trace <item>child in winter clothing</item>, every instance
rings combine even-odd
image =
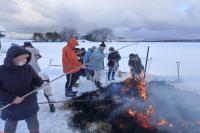
[[[65,85],[65,95],[68,96],[75,96],[77,92],[78,91],[73,91],[72,88],[78,79],[80,75],[80,70],[83,66],[83,64],[82,63],[78,61],[77,56],[74,50],[75,48],[78,44],[77,40],[75,39],[77,38],[73,38],[67,43],[66,47],[65,45],[62,51],[62,58],[63,68],[63,72],[66,73],[67,81]]]
[[[101,78],[104,68],[104,59],[106,55],[104,54],[104,50],[106,46],[104,42],[103,41],[96,50],[91,56],[90,59],[91,65],[91,69],[94,70],[94,74],[95,84],[97,87],[97,88],[102,89],[104,88],[101,86]]]
[[[48,75],[42,72],[41,73],[41,69],[38,63],[38,58],[39,60],[42,56],[40,54],[39,50],[36,48],[32,46],[31,42],[24,42],[24,48],[28,50],[31,54],[31,59],[29,63],[42,79],[43,80],[47,82],[49,82],[49,78]],[[50,103],[55,101],[52,94],[52,88],[50,84],[47,84],[47,85],[44,90],[44,95],[49,103],[51,104],[49,104],[50,110],[51,112],[55,112],[55,108],[53,103]]]
[[[7,133],[15,133],[16,131],[17,124],[19,120],[25,120],[29,129],[30,133],[39,133],[39,123],[37,119],[37,113],[39,109],[39,106],[38,106],[36,93],[34,93],[24,99],[24,98],[21,97],[35,89],[35,87],[39,87],[43,84],[43,80],[39,77],[32,67],[28,64],[30,62],[31,58],[31,53],[27,50],[19,46],[13,46],[8,49],[6,57],[4,60],[4,64],[0,66],[0,106],[4,106],[10,103],[14,103],[11,106],[1,111],[1,119],[6,120],[5,125],[4,132]]]
[[[83,63],[86,64],[86,75],[88,80],[93,79],[94,75],[94,71],[92,69],[91,71],[90,58],[92,54],[96,49],[96,46],[92,46],[92,48],[89,48],[87,52],[85,54],[83,59]]]
[[[115,74],[115,70],[116,72],[119,67],[119,63],[118,63],[121,58],[120,53],[119,55],[118,51],[115,51],[113,47],[110,47],[109,50],[108,58],[108,62],[107,66],[109,67],[108,75],[108,79],[110,82],[110,77],[112,74],[112,80],[116,80],[114,78]]]
[[[144,70],[144,66],[142,64],[141,60],[137,54],[133,54],[133,53],[129,55],[129,60],[128,65],[129,65],[132,76],[135,80],[139,80],[143,78]]]
[[[83,63],[83,59],[85,54],[86,53],[85,48],[80,48],[82,49],[76,48],[75,47],[75,51],[79,62]],[[86,76],[85,72],[85,68],[81,68],[80,72],[80,76],[86,77],[84,76]]]

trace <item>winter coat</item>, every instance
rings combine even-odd
[[[83,63],[83,59],[85,54],[85,51],[80,50],[82,49],[76,48],[74,49],[77,56],[79,62]]]
[[[74,38],[73,37],[63,49],[62,52],[62,56],[63,72],[66,73],[75,73],[79,71],[80,71],[81,68],[76,68],[79,67],[83,64],[80,62],[79,62],[76,54],[74,50],[77,44],[78,44],[76,39]]]
[[[34,69],[37,73],[41,72],[41,69],[38,64],[37,60],[40,58],[41,58],[41,56],[38,49],[34,47],[32,48],[26,48],[30,53],[31,51],[31,59],[29,63]]]
[[[137,60],[130,60],[130,58],[128,64],[131,69],[131,73],[134,74],[139,74],[143,71],[141,70],[144,70],[144,67],[141,62],[141,58],[140,60],[139,56]]]
[[[100,47],[96,49],[93,53],[90,58],[90,64],[89,65],[91,70],[104,70],[104,59],[105,55],[101,49]]]
[[[119,55],[118,51],[115,51],[108,54],[108,62],[107,66],[112,68],[113,66],[114,68],[116,62],[118,65],[118,62],[121,58],[120,53]]]
[[[91,48],[90,47],[84,56],[83,61],[84,65],[85,64],[89,63],[90,58],[93,52]]]
[[[17,46],[12,46],[7,52],[6,58],[4,60],[4,64],[0,66],[0,106],[4,106],[12,102],[16,97],[17,96],[23,96],[28,93],[34,90],[36,85],[36,87],[42,86],[43,82],[39,76],[38,76],[34,70],[28,63],[30,61],[31,53],[25,49],[21,47]],[[10,119],[11,120],[23,120],[33,115],[38,112],[39,108],[37,101],[36,93],[34,93],[29,96],[25,98],[22,102],[18,104],[14,104],[7,108],[1,111],[1,118],[4,120]],[[12,60],[16,57],[24,54],[29,54],[29,56],[28,60],[26,64],[22,66],[17,66],[13,65]]]

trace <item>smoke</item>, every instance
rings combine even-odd
[[[171,132],[180,132],[184,133],[193,132],[198,132],[200,128],[200,102],[199,104],[200,99],[199,95],[196,94],[192,91],[187,91],[187,89],[179,88],[179,87],[184,85],[186,83],[185,82],[173,84],[165,82],[166,81],[152,81],[148,83],[147,88],[148,96],[148,100],[145,102],[136,94],[134,98],[127,95],[122,96],[121,101],[122,106],[113,111],[112,115],[110,117],[112,118],[116,116],[122,112],[126,112],[130,109],[139,113],[139,112],[143,112],[144,113],[149,105],[151,105],[152,106],[154,110],[154,114],[150,115],[149,118],[149,123],[160,131]],[[109,94],[114,96],[122,87],[123,89],[123,84],[121,83],[113,83],[108,87],[113,88],[110,90],[112,90]],[[158,125],[159,120],[160,121],[163,120],[167,122],[162,125]],[[118,99],[120,99],[119,96]]]

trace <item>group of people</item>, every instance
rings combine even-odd
[[[77,42],[76,38],[72,38],[63,49],[62,54],[62,56],[63,72],[66,73],[67,81],[65,85],[65,95],[68,96],[75,96],[77,92],[78,91],[73,91],[73,87],[81,75],[86,76],[88,80],[89,79],[90,79],[95,82],[96,87],[100,89],[105,89],[102,85],[102,79],[101,79],[105,70],[104,59],[106,56],[108,60],[107,66],[109,67],[108,72],[107,77],[108,81],[115,80],[115,74],[119,67],[119,62],[121,59],[119,52],[112,47],[109,48],[109,52],[108,54],[104,53],[105,47],[106,49],[106,45],[103,41],[99,46],[100,47],[93,46],[86,51],[82,48],[77,50],[76,46],[78,45],[78,40]],[[137,54],[135,54],[131,53],[129,56],[129,60],[128,64],[133,77],[138,80],[143,76],[144,70],[141,60]]]
[[[13,105],[1,111],[1,117],[5,122],[4,133],[15,133],[16,131],[17,124],[19,120],[25,120],[30,133],[39,133],[39,123],[37,118],[37,114],[39,107],[37,101],[37,94],[36,92],[30,95],[24,99],[23,96],[32,91],[40,87],[44,88],[44,95],[47,99],[49,103],[50,111],[55,113],[55,108],[53,104],[54,100],[52,94],[52,88],[49,82],[49,78],[47,74],[43,73],[40,68],[37,61],[42,57],[39,52],[39,50],[32,45],[31,42],[24,42],[23,46],[14,45],[9,48],[6,54],[3,65],[0,66],[0,108],[8,104],[12,103]],[[119,62],[121,58],[120,54],[112,47],[109,48],[109,53],[108,55],[104,53],[106,46],[104,42],[101,43],[98,48],[93,46],[86,51],[82,48],[83,49],[77,49],[78,42],[76,38],[72,38],[62,50],[62,56],[63,72],[66,73],[65,94],[67,96],[75,96],[77,92],[72,89],[74,85],[78,79],[81,75],[85,76],[89,79],[93,80],[96,86],[100,89],[102,89],[101,77],[104,70],[104,58],[108,57],[108,62],[107,66],[109,67],[108,74],[108,80],[115,80],[115,74],[119,66]],[[142,75],[144,68],[138,55],[134,54],[130,54],[128,64],[130,68],[132,74],[135,79],[139,79]]]

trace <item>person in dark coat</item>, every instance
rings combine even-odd
[[[77,53],[77,56],[80,62],[83,63],[84,56],[86,52],[85,48],[83,48],[79,49],[76,53]],[[85,77],[86,75],[85,68],[81,68],[80,72],[80,76],[81,76]]]
[[[19,46],[13,46],[8,49],[6,57],[4,60],[4,64],[0,66],[0,106],[4,106],[10,103],[14,103],[11,106],[1,111],[1,119],[5,120],[5,124],[4,131],[6,133],[15,133],[16,131],[17,124],[19,120],[25,120],[29,129],[30,133],[39,133],[39,123],[37,119],[37,113],[39,109],[39,106],[38,106],[36,93],[34,93],[24,99],[24,98],[21,97],[35,89],[35,87],[39,87],[43,84],[43,80],[39,77],[32,67],[28,64],[31,58],[31,53],[27,50]]]
[[[109,50],[108,58],[108,62],[107,66],[109,67],[108,75],[108,79],[110,82],[110,77],[112,74],[112,80],[115,80],[114,76],[115,78],[115,73],[119,67],[119,61],[121,58],[121,57],[118,51],[114,51],[116,50],[112,47],[110,47]]]
[[[129,65],[132,76],[135,80],[139,80],[139,79],[143,78],[144,71],[144,67],[139,56],[137,54],[133,54],[133,53],[129,55],[129,60],[128,65]]]

